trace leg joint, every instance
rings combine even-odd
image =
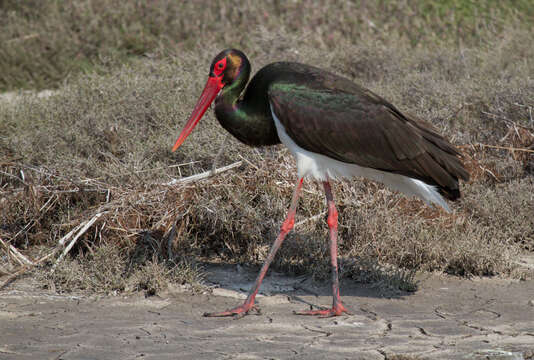
[[[281,227],[282,232],[288,233],[293,227],[295,222],[294,218],[294,214],[293,216],[290,214],[283,223]]]
[[[330,208],[329,215],[327,219],[328,226],[331,228],[337,228],[338,220],[338,212],[336,208],[335,207],[331,207],[333,208]]]

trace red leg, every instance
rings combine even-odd
[[[344,313],[350,314],[343,305],[340,298],[338,273],[337,256],[337,238],[338,216],[333,197],[329,180],[323,182],[329,213],[327,221],[329,228],[329,242],[331,261],[332,282],[333,300],[333,305],[331,309],[321,310],[315,310],[296,312],[296,314],[303,315],[319,315],[322,317],[338,316]]]
[[[254,309],[257,310],[255,304],[255,298],[259,290],[262,281],[267,272],[268,269],[277,252],[289,231],[293,228],[295,220],[294,220],[299,197],[303,182],[303,178],[300,178],[294,190],[294,191],[290,207],[286,218],[281,227],[280,232],[271,249],[259,273],[254,286],[250,291],[248,297],[242,305],[222,312],[208,313],[204,313],[204,316],[209,317],[217,317],[232,316],[241,317],[247,314],[250,310]]]

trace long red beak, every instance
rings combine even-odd
[[[210,76],[202,93],[191,115],[184,128],[180,134],[177,140],[172,149],[173,152],[177,150],[182,144],[190,134],[204,114],[219,92],[224,86],[222,82],[222,76],[220,77]]]

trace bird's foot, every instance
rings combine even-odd
[[[322,318],[326,318],[336,316],[340,316],[344,314],[352,315],[352,313],[347,310],[342,303],[336,303],[332,308],[328,309],[314,310],[303,311],[299,311],[293,312],[297,315],[305,315],[318,316]]]
[[[245,303],[232,309],[220,312],[206,313],[203,314],[204,317],[227,317],[231,316],[235,319],[239,319],[249,314],[250,311],[255,311],[258,316],[261,312],[257,305],[252,302],[250,303],[245,302]]]

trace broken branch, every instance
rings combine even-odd
[[[92,218],[84,223],[81,224],[76,228],[78,228],[83,224],[85,224],[83,226],[69,243],[60,256],[56,261],[52,267],[52,272],[54,272],[56,268],[59,263],[68,253],[72,248],[78,239],[82,235],[103,215],[104,214],[108,212],[101,212],[96,214],[92,217]]]

